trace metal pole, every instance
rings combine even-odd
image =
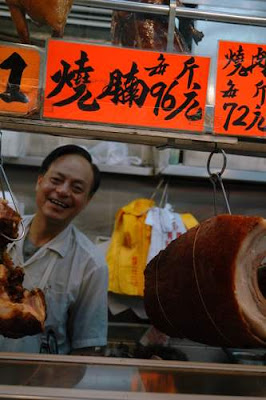
[[[176,0],[170,0],[169,2],[170,6],[168,23],[168,27],[167,44],[167,52],[172,52],[174,48],[174,42],[175,24],[175,16]]]
[[[193,19],[232,23],[236,24],[260,26],[266,27],[266,17],[252,16],[238,14],[227,12],[229,13],[206,11],[184,7],[176,7],[176,16],[179,17],[189,18]],[[149,14],[169,15],[170,7],[167,5],[162,5],[145,3],[141,3],[133,1],[123,0],[74,0],[74,4],[92,7],[126,11],[141,12]]]
[[[155,4],[145,3],[141,3],[133,1],[123,0],[74,0],[74,4],[99,8],[104,8],[108,9],[125,11],[144,12],[150,14],[169,15],[169,6]]]

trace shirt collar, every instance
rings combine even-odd
[[[56,252],[62,257],[64,257],[70,246],[71,237],[70,233],[72,229],[72,224],[69,224],[63,231],[54,238],[44,245],[43,248],[47,248]],[[34,216],[35,215],[29,215],[31,216],[26,216],[23,218],[23,222],[25,229],[25,236],[27,235],[29,228],[31,222]]]

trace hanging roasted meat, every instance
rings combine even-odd
[[[167,47],[168,21],[168,17],[164,16],[140,13],[117,11],[113,11],[112,26],[111,31],[112,41],[114,45],[144,49],[152,49],[160,51],[166,51]],[[178,29],[175,29],[174,36],[174,42],[173,47],[175,52],[189,52],[189,46],[184,37]],[[204,37],[203,33],[196,30],[193,25],[193,21],[187,21],[186,34],[188,41],[192,38],[197,43]],[[169,5],[169,0],[139,0],[137,2],[164,5]],[[183,6],[179,0],[176,0],[177,6]]]
[[[24,273],[22,267],[14,267],[13,263],[6,251],[7,244],[11,241],[0,234],[0,325],[0,334],[10,338],[19,338],[28,335],[34,335],[44,330],[44,323],[46,316],[46,307],[44,295],[40,289],[35,289],[30,291],[22,287]],[[8,206],[7,201],[0,199],[0,233],[13,238],[18,237],[18,227],[21,219],[18,213]]]
[[[57,37],[63,37],[64,30],[68,15],[72,6],[73,0],[6,0],[6,2],[9,7],[12,19],[15,25],[21,42],[24,43],[30,43],[29,31],[26,19],[26,13],[36,23],[40,25],[48,25],[52,30],[52,36]]]
[[[260,217],[229,215],[222,215],[208,219],[188,231],[172,242],[149,263],[145,271],[145,288],[144,299],[146,311],[153,325],[163,332],[172,337],[181,337],[214,346],[239,347],[266,346],[266,317],[265,276],[261,279],[261,268],[265,268],[266,250],[266,220]]]

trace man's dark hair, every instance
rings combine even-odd
[[[90,154],[87,150],[80,146],[71,144],[69,144],[62,146],[58,147],[46,156],[41,165],[39,172],[40,175],[44,175],[48,170],[52,163],[60,157],[67,155],[76,154],[81,156],[86,159],[92,168],[93,174],[93,184],[89,193],[91,197],[95,194],[99,187],[100,183],[100,172],[97,166],[92,162],[92,158]]]

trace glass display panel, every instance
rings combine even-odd
[[[194,367],[189,368],[181,364],[174,368],[165,364],[165,367],[133,365],[119,365],[72,363],[65,363],[34,361],[23,361],[1,360],[0,365],[0,385],[16,385],[33,387],[75,389],[118,392],[138,392],[191,394],[206,395],[241,396],[247,396],[266,397],[266,376],[261,369],[227,370],[206,370]]]

